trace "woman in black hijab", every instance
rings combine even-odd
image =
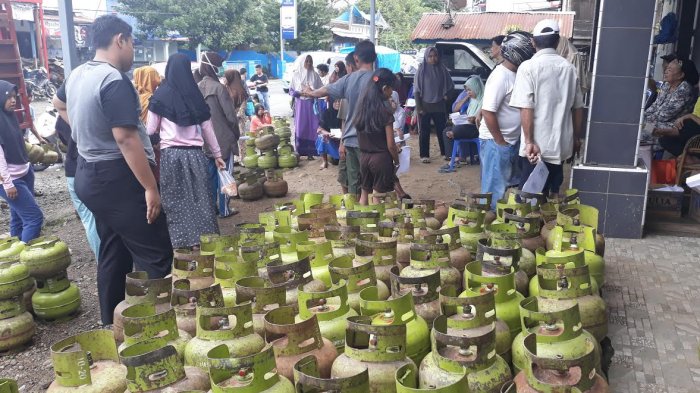
[[[189,58],[182,54],[175,54],[169,58],[166,68],[165,80],[151,97],[147,121],[148,134],[160,133],[161,163],[160,182],[163,209],[166,215],[173,248],[198,248],[201,234],[219,233],[215,204],[210,188],[211,184],[207,175],[208,160],[202,148],[206,144],[220,170],[226,167],[221,157],[221,153],[214,131],[208,106],[195,82],[191,71]]]

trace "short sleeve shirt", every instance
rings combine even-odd
[[[262,84],[268,83],[268,78],[264,73],[261,75],[254,74],[251,78],[250,81],[256,84],[257,85],[256,81]],[[256,87],[257,92],[268,92],[268,87],[266,86],[262,86],[260,87]]]
[[[534,112],[534,142],[539,146],[543,160],[548,163],[559,164],[571,157],[573,153],[573,132],[572,109],[584,107],[583,98],[575,67],[553,49],[544,49],[538,51],[531,59],[521,64],[517,73],[512,95],[510,105],[517,108],[532,108]],[[524,134],[521,138],[520,156],[525,156],[525,147]]]
[[[354,125],[354,118],[360,95],[367,85],[372,75],[372,71],[360,70],[343,77],[334,83],[326,86],[328,95],[334,99],[347,99],[343,104],[344,110],[347,110],[345,120],[342,139],[345,146],[352,147],[359,147],[357,139],[357,131]]]
[[[380,129],[374,129],[362,131],[358,131],[358,139],[360,151],[364,153],[375,153],[388,152],[388,147],[385,128]],[[382,124],[386,126],[392,126],[394,121],[394,117],[390,110],[389,106],[383,114]]]
[[[501,64],[496,67],[490,75],[485,86],[482,102],[482,109],[496,114],[500,130],[507,143],[514,145],[520,140],[521,132],[520,110],[509,105],[516,77],[516,73],[510,70]],[[479,130],[479,138],[484,139],[494,139],[485,121],[482,120]]]

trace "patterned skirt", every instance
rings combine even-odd
[[[162,205],[165,212],[172,244],[174,248],[192,247],[200,244],[200,234],[219,233],[215,204],[207,171],[208,160],[201,148],[177,147],[171,147],[162,150],[161,158],[160,179]]]

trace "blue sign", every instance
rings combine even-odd
[[[286,40],[292,40],[297,38],[297,0],[281,0],[280,13],[280,21],[282,38]]]

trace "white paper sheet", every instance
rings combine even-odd
[[[522,190],[529,193],[542,193],[548,176],[549,172],[544,161],[540,159],[525,183]]]
[[[408,172],[410,168],[410,164],[411,148],[408,146],[404,146],[399,154],[399,167],[396,173],[397,177],[401,175]]]

